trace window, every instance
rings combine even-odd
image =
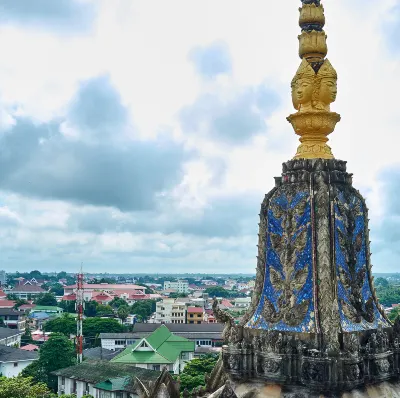
[[[193,318],[193,314],[190,314],[190,318]]]
[[[18,362],[14,362],[13,366],[16,367],[18,367]]]
[[[201,321],[197,321],[197,324],[201,324]]]
[[[62,377],[61,380],[62,387],[63,386],[65,385],[65,377]]]
[[[160,371],[160,365],[153,365],[153,370],[158,371]]]

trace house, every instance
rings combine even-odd
[[[217,323],[217,321],[214,315],[212,310],[208,309],[207,308],[204,312],[204,314],[203,319],[204,323]]]
[[[43,306],[37,305],[33,307],[30,312],[32,314],[42,312],[40,313],[45,313],[49,315],[50,317],[54,316],[58,316],[62,315],[64,311],[63,308],[55,306]]]
[[[252,299],[249,297],[245,297],[247,298],[237,298],[233,300],[235,309],[239,308],[242,309],[248,309],[250,306]]]
[[[162,325],[147,337],[142,338],[111,360],[111,362],[133,364],[138,367],[158,371],[165,367],[172,373],[176,374],[180,374],[187,362],[193,359],[195,350],[195,346],[194,342],[182,337],[172,334],[165,325]]]
[[[187,322],[185,323],[192,324],[201,324],[203,321],[204,313],[204,309],[199,307],[188,307],[187,312]]]
[[[0,299],[0,308],[5,308],[12,309],[16,303],[15,301],[11,300],[4,299]]]
[[[206,286],[210,287],[214,286],[218,286],[218,282],[217,282],[213,280],[202,280],[201,283]]]
[[[21,350],[32,351],[39,351],[39,346],[32,344],[28,344],[26,345],[22,347],[21,346]]]
[[[110,360],[120,353],[121,351],[118,350],[116,351],[109,350],[101,347],[93,347],[95,348],[90,348],[83,350],[83,356],[85,360]]]
[[[102,398],[125,398],[138,397],[136,378],[147,384],[151,382],[155,382],[160,375],[160,372],[139,368],[134,365],[129,364],[117,363],[101,360],[87,360],[82,363],[53,372],[58,378],[58,395],[71,394],[76,394],[76,398],[82,398],[83,395],[89,394],[95,397]]]
[[[0,299],[6,299],[7,297],[6,293],[2,290],[0,290]]]
[[[3,345],[0,348],[0,372],[3,376],[8,377],[13,377],[17,376],[23,369],[29,365],[38,358],[38,353],[24,350],[18,348],[10,347]]]
[[[194,342],[197,347],[214,347],[222,345],[222,333],[224,328],[223,324],[204,324],[164,324],[173,334],[187,339]],[[101,346],[106,349],[113,350],[123,349],[134,344],[139,340],[150,335],[152,333],[159,327],[159,324],[151,323],[136,323],[132,333],[100,333],[99,337],[101,341]]]
[[[1,328],[0,329],[0,345],[2,345],[14,347],[20,347],[21,343],[21,336],[22,336],[24,332],[17,329]]]
[[[105,283],[95,284],[83,283],[84,293],[84,299],[88,301],[92,300],[92,296],[97,294],[101,292],[117,295],[128,292],[134,294],[145,294],[146,287],[131,284],[109,284]],[[64,296],[75,294],[77,289],[77,285],[64,286]]]
[[[100,304],[104,305],[108,305],[114,298],[115,297],[110,294],[105,292],[93,292],[91,300],[95,301]]]
[[[11,289],[6,290],[8,294],[10,294],[14,295],[18,298],[27,300],[32,298],[32,299],[39,295],[40,294],[45,293],[45,290],[40,287],[39,285],[35,285],[28,284],[24,285],[18,285]]]
[[[36,304],[24,304],[20,306],[17,309],[18,311],[25,312],[25,313],[30,312],[35,306],[36,308]]]
[[[22,312],[14,310],[15,309],[6,309],[8,308],[2,309],[0,307],[0,319],[2,319],[4,323],[8,328],[21,330],[24,331],[25,329],[26,322],[24,314]]]

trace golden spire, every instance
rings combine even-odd
[[[299,9],[300,13],[299,24],[303,31],[299,37],[299,55],[302,60],[301,64],[291,84],[293,105],[298,112],[291,115],[287,118],[300,138],[301,143],[294,158],[301,158],[312,159],[317,158],[330,159],[334,158],[331,149],[327,144],[328,140],[327,136],[333,132],[336,125],[340,120],[340,115],[330,111],[330,104],[336,100],[337,88],[337,73],[326,57],[328,51],[326,41],[327,37],[323,29],[325,22],[324,9],[319,0],[302,0],[303,6]]]

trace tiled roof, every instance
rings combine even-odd
[[[188,313],[203,313],[204,311],[204,309],[199,307],[188,307],[187,312]]]
[[[40,348],[36,345],[32,344],[29,344],[20,348],[21,350],[30,351],[38,351],[39,349]]]
[[[92,284],[84,283],[84,289],[94,289],[103,290],[101,289],[112,290],[141,290],[145,289],[145,287],[137,285],[131,284],[133,285],[127,284]],[[78,285],[74,284],[76,285],[70,285],[65,287],[65,289],[76,289]]]
[[[8,315],[11,316],[11,315],[15,316],[19,316],[20,317],[24,315],[19,311],[13,310],[15,309],[4,308],[0,308],[0,316],[4,315],[4,316]]]
[[[15,304],[15,301],[11,300],[4,300],[0,299],[0,307],[7,308],[13,308]]]
[[[0,330],[0,340],[11,337],[21,335],[23,334],[23,332],[16,329],[13,329],[1,327]]]
[[[30,359],[34,360],[38,358],[38,353],[19,349],[11,347],[5,346],[0,346],[0,362],[16,362],[22,360],[28,360]]]
[[[83,355],[85,359],[98,360],[110,360],[120,353],[121,352],[120,350],[114,351],[110,350],[100,347],[94,347],[96,348],[91,348],[83,350]]]
[[[15,292],[22,293],[26,292],[29,293],[43,293],[46,291],[39,286],[33,285],[17,285],[19,286],[15,286],[11,291],[11,294]]]

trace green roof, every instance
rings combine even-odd
[[[162,325],[146,338],[137,341],[134,345],[130,346],[117,356],[112,359],[111,362],[124,363],[137,363],[170,364],[175,362],[182,352],[195,352],[195,342],[189,340],[185,338],[172,334],[165,325]],[[144,341],[150,346],[149,351],[140,351],[138,348]]]
[[[63,308],[55,306],[44,306],[36,305],[36,306],[32,308],[31,312],[40,311],[58,311],[63,312]]]
[[[124,391],[129,383],[132,377],[128,376],[124,376],[126,377],[112,378],[96,384],[94,387],[98,389],[109,391]]]

